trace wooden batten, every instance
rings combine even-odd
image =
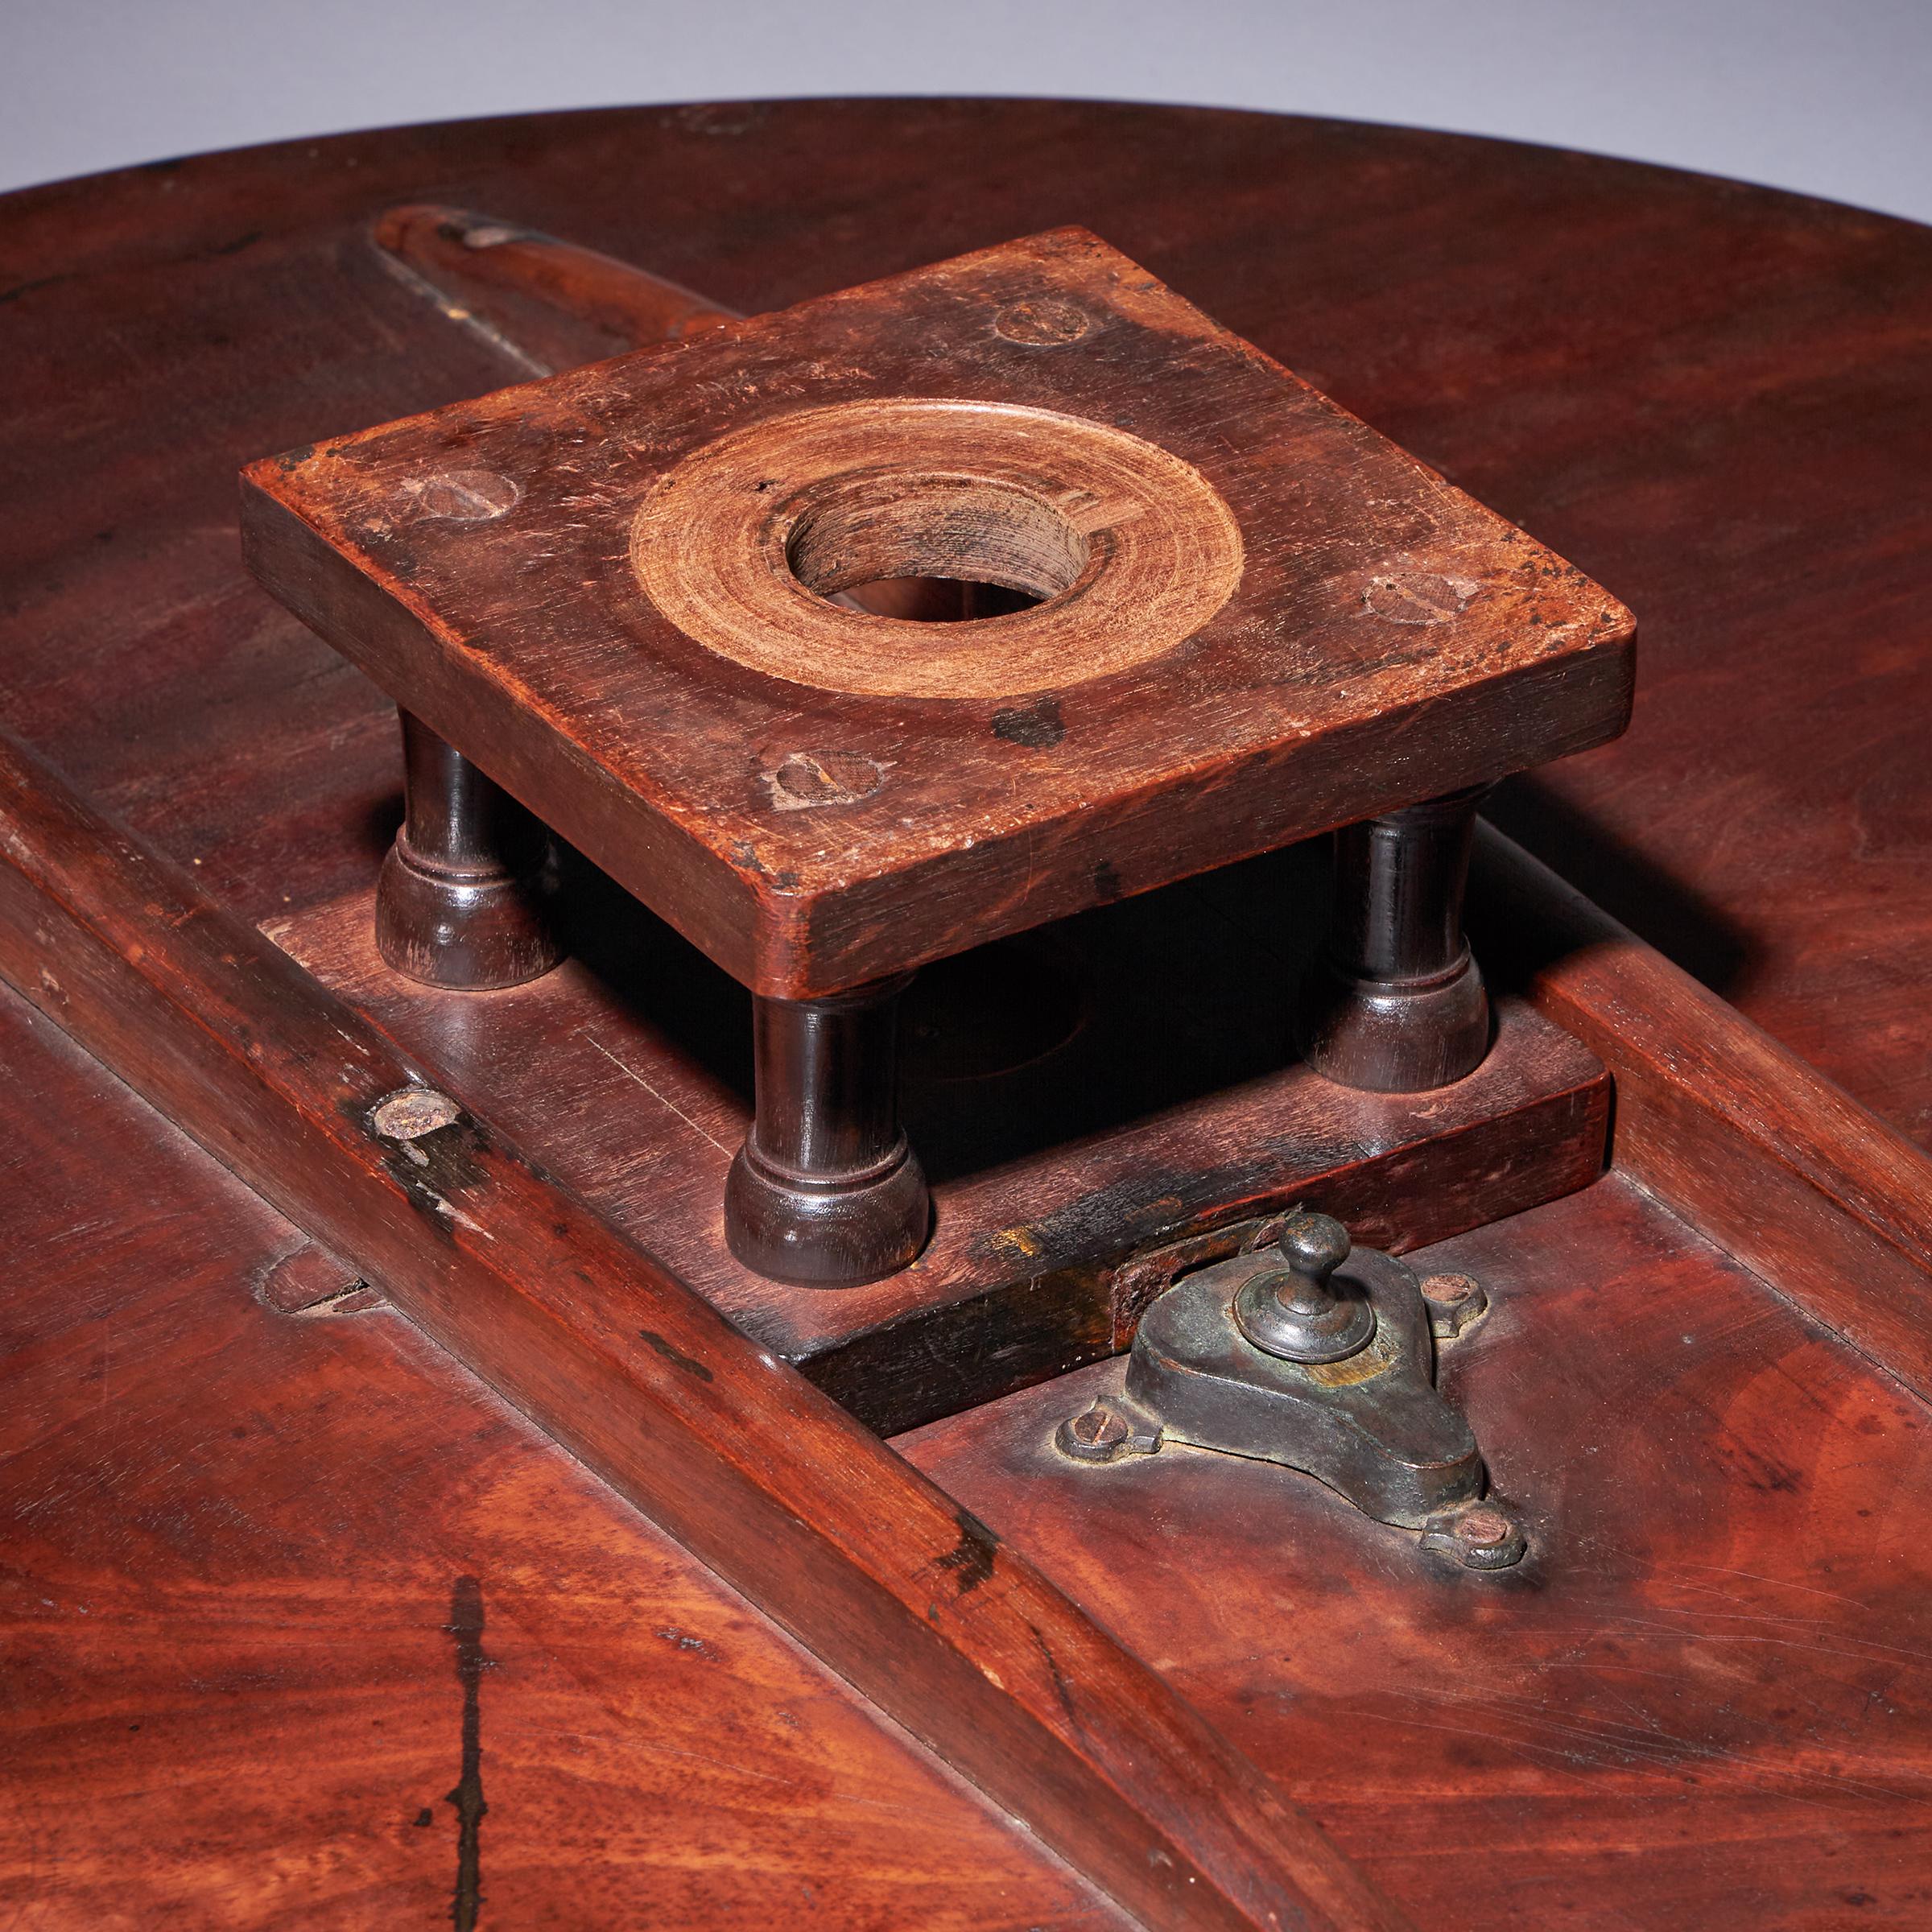
[[[1472,872],[1469,918],[1480,947],[1546,1014],[1592,1049],[1611,1069],[1616,1083],[1613,1160],[1826,1326],[1927,1400],[1932,1391],[1932,1158],[1494,829],[1481,828]]]
[[[1392,1928],[1403,1922],[1311,1823],[1149,1670],[1113,1642],[1038,1572],[796,1373],[745,1336],[437,1088],[434,1078],[253,929],[219,909],[188,876],[97,814],[22,745],[0,741],[0,974],[89,1051],[334,1253],[832,1668],[1147,1925],[1162,1927]]]
[[[387,210],[374,225],[374,240],[400,279],[419,290],[452,321],[477,332],[528,374],[543,375],[656,341],[678,340],[738,316],[691,291],[608,255],[494,217],[432,204],[410,203]]]

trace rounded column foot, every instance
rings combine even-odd
[[[909,1146],[902,1145],[897,1161],[881,1173],[828,1183],[785,1174],[766,1166],[749,1141],[736,1156],[727,1179],[724,1207],[726,1236],[732,1253],[745,1265],[767,1278],[795,1286],[829,1287],[858,1286],[894,1274],[915,1258],[925,1244],[931,1221],[930,1195],[923,1169]]]
[[[728,1175],[724,1202],[725,1235],[732,1253],[749,1269],[778,1282],[819,1288],[849,1287],[883,1278],[912,1262],[925,1244],[931,1218],[927,1183],[898,1119],[895,1052],[898,1001],[910,975],[802,1001],[754,997],[755,1119]]]
[[[493,990],[523,985],[551,971],[564,956],[556,924],[558,879],[554,857],[547,853],[535,869],[518,875],[503,871],[448,871],[423,864],[400,833],[382,867],[376,903],[375,938],[380,956],[393,970],[417,981],[450,990]]]
[[[564,957],[556,922],[558,876],[554,843],[546,828],[480,770],[410,713],[400,713],[405,765],[405,821],[381,869],[375,910],[375,939],[381,957],[394,971],[419,982],[448,990],[489,991],[521,985],[546,974]]]
[[[1473,786],[1443,797],[1402,807],[1344,829],[1337,837],[1335,919],[1324,955],[1303,993],[1298,1030],[1306,1060],[1315,1071],[1340,1084],[1370,1092],[1418,1093],[1452,1084],[1474,1071],[1489,1051],[1490,1010],[1484,981],[1462,933],[1463,903],[1476,812],[1487,786]]]
[[[1413,1093],[1454,1084],[1476,1069],[1487,1055],[1491,1036],[1491,1009],[1480,972],[1468,951],[1446,973],[1422,980],[1379,980],[1346,977],[1330,968],[1319,976],[1307,1001],[1303,1030],[1304,1056],[1314,1070],[1340,1084],[1370,1092]]]

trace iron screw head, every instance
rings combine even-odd
[[[1506,1517],[1493,1508],[1479,1506],[1463,1513],[1455,1527],[1458,1539],[1475,1547],[1492,1550],[1507,1542],[1513,1526]]]
[[[1063,1453],[1084,1461],[1109,1461],[1128,1451],[1133,1432],[1128,1422],[1104,1402],[1097,1400],[1088,1410],[1065,1420],[1056,1432],[1056,1445]]]
[[[1468,1568],[1484,1572],[1508,1569],[1522,1560],[1527,1550],[1527,1539],[1519,1519],[1511,1507],[1489,1500],[1464,1505],[1432,1520],[1424,1530],[1422,1546],[1437,1554],[1452,1558]]]
[[[1421,1293],[1429,1311],[1431,1332],[1438,1340],[1452,1340],[1463,1332],[1488,1314],[1489,1305],[1486,1292],[1475,1279],[1468,1275],[1445,1274],[1428,1275],[1420,1284]]]
[[[429,1088],[407,1088],[386,1096],[371,1108],[369,1122],[377,1134],[386,1139],[408,1141],[421,1138],[456,1121],[462,1110],[455,1100]]]

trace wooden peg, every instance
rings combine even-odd
[[[724,1208],[726,1235],[733,1252],[745,1265],[774,1280],[819,1287],[850,1286],[890,1275],[914,1258],[925,1243],[931,1215],[923,1171],[899,1124],[896,1084],[896,1034],[898,997],[912,977],[909,973],[834,995],[797,1001],[760,997],[754,1001],[755,1119],[728,1178]]]
[[[1335,923],[1303,1012],[1303,1044],[1307,1060],[1323,1076],[1348,1087],[1381,1092],[1417,1092],[1448,1084],[1473,1071],[1488,1051],[1491,1016],[1484,982],[1463,935],[1463,906],[1476,807],[1488,786],[1478,786],[1377,815],[1337,834]]]
[[[395,971],[431,985],[456,990],[493,990],[525,983],[548,972],[563,957],[555,927],[555,864],[551,835],[526,810],[442,738],[406,711],[400,714],[405,757],[406,819],[382,867],[377,897],[376,939],[382,957]]]

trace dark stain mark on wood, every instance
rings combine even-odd
[[[1004,708],[995,712],[991,723],[993,735],[1005,741],[1034,749],[1050,749],[1061,743],[1067,733],[1058,700],[1043,697],[1026,706]]]
[[[411,1170],[403,1154],[399,1153],[386,1157],[382,1165],[403,1193],[411,1207],[452,1246],[455,1240],[448,1203],[427,1184],[421,1173]]]
[[[35,291],[73,279],[71,274],[62,273],[29,280],[0,291],[0,306],[21,299]]]
[[[1029,1631],[1049,1674],[1058,1700],[1068,1720],[1077,1730],[1080,1728],[1079,1715],[1075,1704],[1071,1685],[1051,1646],[1037,1626],[1029,1624]]]
[[[1096,898],[1101,903],[1114,903],[1124,896],[1124,887],[1114,865],[1110,860],[1103,858],[1094,865],[1091,877]]]
[[[482,1899],[480,1872],[480,1825],[487,1810],[481,1776],[480,1688],[482,1674],[489,1666],[481,1646],[485,1620],[481,1583],[475,1577],[461,1576],[455,1582],[448,1629],[456,1640],[457,1674],[463,1693],[460,1777],[446,1799],[456,1810],[459,1825],[457,1869],[450,1914],[456,1932],[474,1932]]]
[[[993,1576],[998,1545],[998,1537],[964,1509],[955,1512],[960,1534],[959,1545],[937,1558],[937,1567],[955,1574],[959,1595],[966,1595]]]
[[[421,1216],[453,1243],[458,1201],[466,1191],[486,1185],[489,1176],[483,1161],[491,1150],[488,1137],[465,1115],[452,1125],[398,1145],[378,1134],[372,1136],[386,1150],[382,1166]]]
[[[714,1381],[713,1371],[704,1363],[683,1352],[667,1338],[654,1330],[646,1328],[639,1330],[640,1338],[663,1358],[680,1369],[707,1383]]]

